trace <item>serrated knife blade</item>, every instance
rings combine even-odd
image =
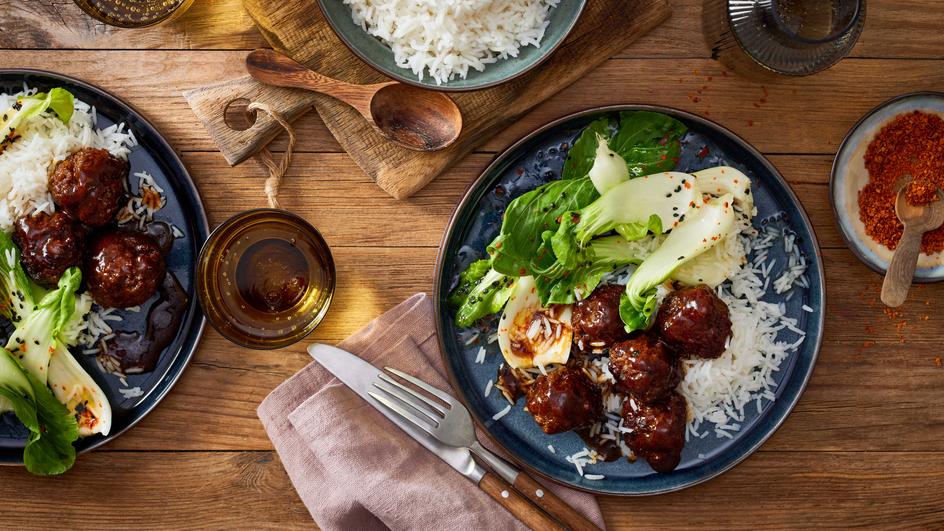
[[[376,392],[374,385],[381,371],[357,356],[342,349],[324,344],[312,344],[307,349],[309,354],[320,364],[393,423],[428,450],[444,461],[461,474],[476,483],[481,481],[485,473],[484,469],[474,461],[468,449],[443,445],[427,433],[388,409],[368,394],[372,391]]]

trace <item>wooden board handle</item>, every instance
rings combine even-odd
[[[520,472],[515,480],[514,487],[525,496],[559,521],[565,526],[573,531],[601,531],[598,527],[579,513],[571,506],[523,472]]]
[[[486,472],[479,484],[480,488],[529,528],[542,531],[546,529],[563,530],[561,526],[536,506],[531,503],[510,485],[492,472]]]

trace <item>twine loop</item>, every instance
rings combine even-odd
[[[261,111],[267,114],[284,128],[288,135],[288,144],[281,160],[277,163],[268,148],[262,148],[254,158],[267,169],[269,175],[265,182],[264,190],[269,206],[278,209],[282,208],[278,200],[278,196],[282,180],[291,162],[296,142],[296,136],[293,126],[279,113],[264,103],[252,102],[247,106],[247,112]]]

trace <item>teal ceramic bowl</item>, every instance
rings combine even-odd
[[[397,66],[392,50],[378,39],[370,35],[353,21],[350,8],[341,0],[318,0],[324,16],[339,38],[361,59],[385,75],[404,83],[439,91],[469,91],[482,89],[501,84],[522,75],[544,62],[564,40],[573,28],[585,6],[587,0],[563,0],[549,13],[549,24],[539,47],[527,46],[520,49],[518,56],[487,65],[482,72],[472,70],[465,79],[457,78],[441,85],[427,75],[421,80],[409,69]]]

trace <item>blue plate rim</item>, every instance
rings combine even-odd
[[[567,39],[570,35],[586,8],[587,0],[578,0],[580,4],[576,15],[565,30],[559,40],[532,64],[525,68],[497,80],[480,84],[455,87],[448,84],[436,85],[427,84],[401,73],[381,67],[368,57],[353,44],[327,13],[324,0],[317,0],[320,13],[332,31],[345,46],[359,59],[375,71],[385,76],[405,84],[428,90],[440,92],[471,92],[495,87],[519,78],[539,67],[549,59]]]
[[[846,246],[856,257],[859,261],[878,274],[885,275],[887,269],[880,266],[863,253],[854,234],[848,234],[840,220],[846,216],[841,215],[836,199],[839,161],[842,154],[847,148],[852,137],[867,120],[890,105],[912,98],[923,97],[933,97],[944,99],[944,92],[938,91],[915,91],[892,97],[875,106],[856,121],[847,131],[834,156],[830,171],[829,188],[830,204],[835,224]],[[912,282],[918,284],[931,284],[944,281],[944,275],[936,278],[932,277],[924,277],[916,275]]]
[[[165,152],[166,158],[182,170],[178,184],[182,185],[195,201],[198,208],[192,214],[195,218],[195,224],[203,233],[199,235],[204,241],[209,233],[209,222],[203,200],[187,168],[176,151],[150,120],[134,107],[112,93],[98,86],[71,76],[41,69],[21,68],[0,68],[0,76],[33,76],[44,77],[71,84],[104,97],[120,108],[147,129],[146,134],[160,145]],[[136,412],[126,426],[104,437],[98,436],[92,442],[77,449],[77,454],[84,454],[114,440],[132,428],[147,416],[158,406],[177,383],[189,365],[206,330],[206,318],[198,302],[193,308],[188,322],[181,324],[188,329],[181,347],[181,352],[168,369],[166,375],[156,386],[160,386],[158,392],[148,395],[146,402],[138,406],[143,408]],[[10,460],[0,455],[0,466],[23,466],[22,460]]]
[[[438,251],[434,273],[434,318],[440,355],[447,377],[459,400],[469,411],[477,427],[481,429],[491,443],[506,453],[517,466],[523,470],[565,487],[594,494],[628,498],[663,494],[679,491],[708,481],[735,467],[757,451],[782,425],[798,403],[810,381],[824,340],[827,295],[824,265],[817,235],[805,209],[787,180],[765,156],[733,131],[711,120],[677,108],[648,104],[618,104],[590,108],[560,117],[526,134],[500,152],[468,187],[447,223]],[[779,397],[772,408],[764,412],[764,417],[776,416],[770,426],[757,438],[753,433],[745,436],[754,438],[749,447],[734,459],[700,477],[686,483],[644,492],[615,492],[564,482],[527,463],[490,432],[485,422],[469,404],[465,391],[458,383],[458,379],[448,358],[442,316],[447,314],[442,302],[443,274],[449,240],[453,237],[460,213],[475,199],[475,193],[489,175],[519,148],[545,132],[574,120],[597,114],[612,113],[621,111],[649,111],[665,113],[675,117],[694,122],[727,136],[761,163],[774,179],[783,187],[809,233],[816,261],[818,284],[822,291],[817,320],[813,322],[816,339],[808,367],[792,397],[784,404],[784,397]],[[795,381],[787,380],[781,383],[782,388]]]

